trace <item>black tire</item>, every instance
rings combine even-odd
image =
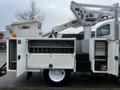
[[[68,80],[70,80],[70,70],[65,70],[65,74],[64,79],[60,80],[62,81],[56,82],[54,81],[50,78],[49,73],[49,69],[45,70],[44,70],[43,74],[46,81],[50,86],[62,86],[68,84]]]

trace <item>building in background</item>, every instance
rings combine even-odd
[[[1,30],[0,31],[0,51],[5,51],[6,49],[6,42],[8,36],[9,38],[10,32],[5,30],[3,30],[5,31]]]

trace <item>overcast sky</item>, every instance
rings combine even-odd
[[[11,23],[16,21],[15,14],[19,11],[25,10],[30,7],[29,6],[31,1],[35,1],[38,8],[39,6],[40,10],[46,14],[46,17],[42,27],[43,30],[51,30],[51,28],[57,25],[59,25],[66,22],[71,20],[74,19],[74,15],[72,13],[70,9],[70,4],[71,0],[0,0],[0,30],[3,30],[6,25],[11,24]],[[109,5],[119,2],[120,4],[120,0],[73,0],[80,3],[94,4]]]

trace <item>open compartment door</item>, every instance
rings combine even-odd
[[[17,76],[17,77],[21,75],[25,72],[26,68],[26,40],[18,39],[17,42],[17,74],[16,72]]]
[[[117,76],[118,76],[119,70],[119,64],[118,66],[119,62],[118,64],[119,60],[119,41],[112,41],[108,42],[108,70],[109,74],[111,74]]]
[[[91,62],[91,68],[94,74],[95,73],[108,73],[108,57],[107,59],[108,55],[108,43],[106,39],[104,38],[92,38],[94,39],[90,39],[89,54],[89,58]]]

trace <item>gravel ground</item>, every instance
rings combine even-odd
[[[51,89],[54,88],[50,86],[46,84],[46,83],[42,75],[42,71],[41,73],[33,73],[33,77],[28,81],[27,82],[26,75],[26,74],[16,79],[15,75],[17,74],[14,72],[7,72],[7,75],[6,75],[2,77],[0,77],[0,87],[22,87],[37,88]],[[76,89],[85,88],[103,88],[101,89],[106,88],[120,88],[120,83],[117,82],[111,78],[98,78],[94,79],[90,78],[80,78],[80,76],[79,75],[75,77],[75,76],[73,73],[72,75],[68,85],[67,86],[59,87],[59,90],[61,87],[61,89],[65,88],[63,89],[67,88],[65,89],[71,89],[78,88]],[[2,53],[4,52],[0,53],[0,65],[4,64],[6,55],[6,53]]]

